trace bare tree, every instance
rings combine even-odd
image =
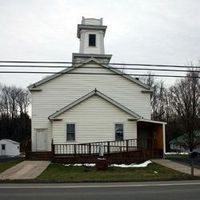
[[[155,80],[155,77],[149,72],[148,71],[148,76],[141,78],[140,80],[147,84],[148,86],[152,88],[151,102],[152,110],[152,119],[155,120],[166,120],[166,116],[167,102],[166,97],[167,99],[167,90],[164,86],[164,82],[161,80]]]
[[[23,144],[25,144],[28,139],[30,138],[31,128],[31,122],[27,110],[30,103],[30,96],[28,91],[24,89],[15,87],[16,86],[9,86],[1,85],[0,83],[0,139],[2,138],[6,138],[13,139],[22,143]]]
[[[0,110],[1,114],[4,114],[11,117],[12,119],[18,115],[18,113],[27,113],[27,109],[30,103],[30,95],[28,91],[24,89],[15,87],[16,86],[1,86],[0,89]]]
[[[3,114],[7,116],[9,116],[10,112],[9,101],[9,87],[5,86],[2,86],[1,89],[1,109],[2,107],[1,112],[1,114]]]
[[[18,97],[20,94],[21,90],[20,88],[16,88],[14,85],[13,87],[9,87],[9,101],[10,107],[11,117],[12,119],[17,116],[18,110],[18,106],[17,101]]]
[[[196,130],[200,130],[200,112],[199,114],[200,106],[200,73],[197,71],[193,70],[193,71],[187,73],[187,77],[186,78],[176,82],[176,84],[170,88],[170,97],[172,106],[174,109],[175,113],[182,123],[183,129],[185,133],[184,144],[192,153],[198,144],[199,140],[197,140],[195,136],[195,132]],[[193,177],[194,173],[193,157],[191,157],[191,174]]]
[[[27,109],[30,103],[30,95],[29,91],[23,89],[19,89],[19,91],[16,101],[19,108],[20,114],[25,113],[27,113]]]
[[[158,82],[156,82],[156,83],[153,88],[154,88],[154,93],[153,93],[151,102],[152,104],[152,119],[157,120],[165,121],[166,119],[166,112],[168,108],[167,99],[167,90],[164,86],[164,82],[162,80]]]
[[[183,129],[188,135],[188,142],[190,151],[192,152],[195,147],[194,138],[194,131],[200,128],[199,126],[200,112],[199,114],[200,106],[200,89],[199,72],[194,71],[188,73],[186,78],[178,81],[176,83],[174,86],[170,87],[169,92],[171,103],[172,108],[174,108],[174,111],[178,119],[179,117],[182,122]]]

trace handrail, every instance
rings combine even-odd
[[[153,142],[152,144],[152,139],[150,143],[147,141],[143,141],[136,139],[126,139],[128,140],[116,141],[112,141],[94,142],[90,143],[72,144],[53,144],[52,142],[52,151],[54,154],[63,155],[84,155],[99,154],[100,148],[104,148],[102,149],[101,149],[104,153],[105,154],[115,153],[122,152],[134,151],[140,149],[142,149],[142,146],[147,145],[149,143],[152,149]]]

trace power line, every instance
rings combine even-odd
[[[22,60],[24,61],[18,61],[14,60],[8,61],[5,60],[5,61],[0,60],[0,63],[26,63],[24,64],[28,63],[32,64],[30,63],[41,64],[71,64],[74,62],[68,61],[70,62],[66,61],[62,61],[64,62],[60,61],[28,61]]]
[[[29,72],[31,71],[0,71],[0,74],[69,74],[86,75],[113,75],[124,76],[128,75],[133,76],[147,76],[160,77],[164,77],[181,78],[185,78],[183,77],[191,78],[195,78],[200,79],[200,77],[198,76],[190,76],[190,77],[183,75],[171,75],[167,74],[169,75],[157,74],[143,74],[127,73],[120,73],[118,74],[114,73],[116,74],[108,73],[94,73],[86,72],[88,73],[82,72],[47,72],[35,71]]]
[[[108,69],[113,69],[128,70],[145,71],[160,71],[177,72],[194,72],[194,70],[189,70],[173,69],[162,69],[146,68],[132,68],[116,67],[109,67],[108,65]],[[1,67],[6,68],[27,68],[31,67],[32,69],[32,67],[37,68],[66,68],[66,66],[42,66],[30,65],[26,66],[22,65],[0,65],[0,69]],[[84,68],[93,69],[97,69],[100,67],[88,67],[84,66]],[[67,69],[74,68],[73,66],[69,66],[68,68],[67,66]],[[195,70],[195,72],[200,72],[199,70]]]
[[[158,74],[151,74],[125,73],[121,70],[128,70],[133,71],[131,70],[140,71],[149,71],[170,72],[194,72],[194,68],[195,72],[199,73],[200,71],[196,70],[196,68],[200,68],[200,67],[196,66],[168,65],[145,64],[141,64],[119,63],[109,63],[109,65],[107,63],[103,63],[108,65],[107,69],[117,69],[122,71],[118,74],[103,73],[91,72],[64,72],[62,71],[58,72],[46,71],[48,72],[42,71],[0,71],[1,74],[20,74],[18,73],[25,74],[63,74],[68,73],[68,74],[99,75],[121,75],[140,76],[144,76],[165,77],[170,77],[174,78],[181,77],[189,77],[185,75]],[[0,68],[53,68],[68,68],[66,69],[74,68],[74,66],[67,66],[66,64],[74,64],[73,62],[69,62],[45,61],[16,61],[12,60],[14,61],[0,61]],[[127,68],[123,67],[115,67],[109,66],[111,65],[136,66],[139,67],[144,66],[152,68],[144,68],[128,67]],[[192,68],[187,70],[183,69],[169,69],[174,67],[183,68]],[[100,68],[98,67],[90,67],[84,66],[84,68],[95,69]],[[191,78],[200,78],[200,77],[196,76],[192,76]],[[151,67],[166,67],[164,68],[153,68]],[[55,65],[56,64],[62,65],[65,64],[64,66],[59,66]],[[75,63],[78,64],[83,64],[83,62],[78,62],[80,63]],[[45,65],[37,65],[39,64],[47,64]],[[50,64],[55,64],[54,65],[48,65]],[[166,69],[165,68],[168,67],[168,69]]]
[[[155,67],[165,67],[182,68],[200,68],[200,66],[192,65],[186,65],[188,66],[182,65],[174,65],[164,64],[160,64],[138,63],[120,63],[117,62],[113,63],[109,63],[109,65],[115,65],[132,66],[138,66]],[[82,64],[85,62],[72,62],[64,61],[66,62],[58,61],[15,61],[17,60],[8,61],[4,60],[6,61],[0,61],[0,65],[1,63],[20,64],[20,63],[27,64]],[[103,62],[99,62],[100,64],[104,64],[108,65],[108,63]]]

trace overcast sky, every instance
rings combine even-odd
[[[79,40],[76,38],[77,24],[81,22],[82,16],[96,18],[103,18],[104,24],[108,26],[105,38],[105,51],[109,54],[113,54],[112,62],[139,63],[170,64],[175,64],[186,65],[192,62],[196,64],[200,58],[200,0],[0,0],[0,60],[17,60],[50,61],[71,61],[73,52],[78,53],[79,49]],[[10,75],[0,74],[0,83],[25,87],[32,83],[41,79],[45,75]]]

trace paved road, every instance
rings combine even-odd
[[[200,200],[200,181],[186,181],[182,182],[155,182],[133,183],[116,183],[86,184],[0,184],[0,200],[9,200],[13,199],[18,200],[57,200],[72,200],[70,199],[77,200],[148,200],[179,200],[177,199],[186,200]]]

